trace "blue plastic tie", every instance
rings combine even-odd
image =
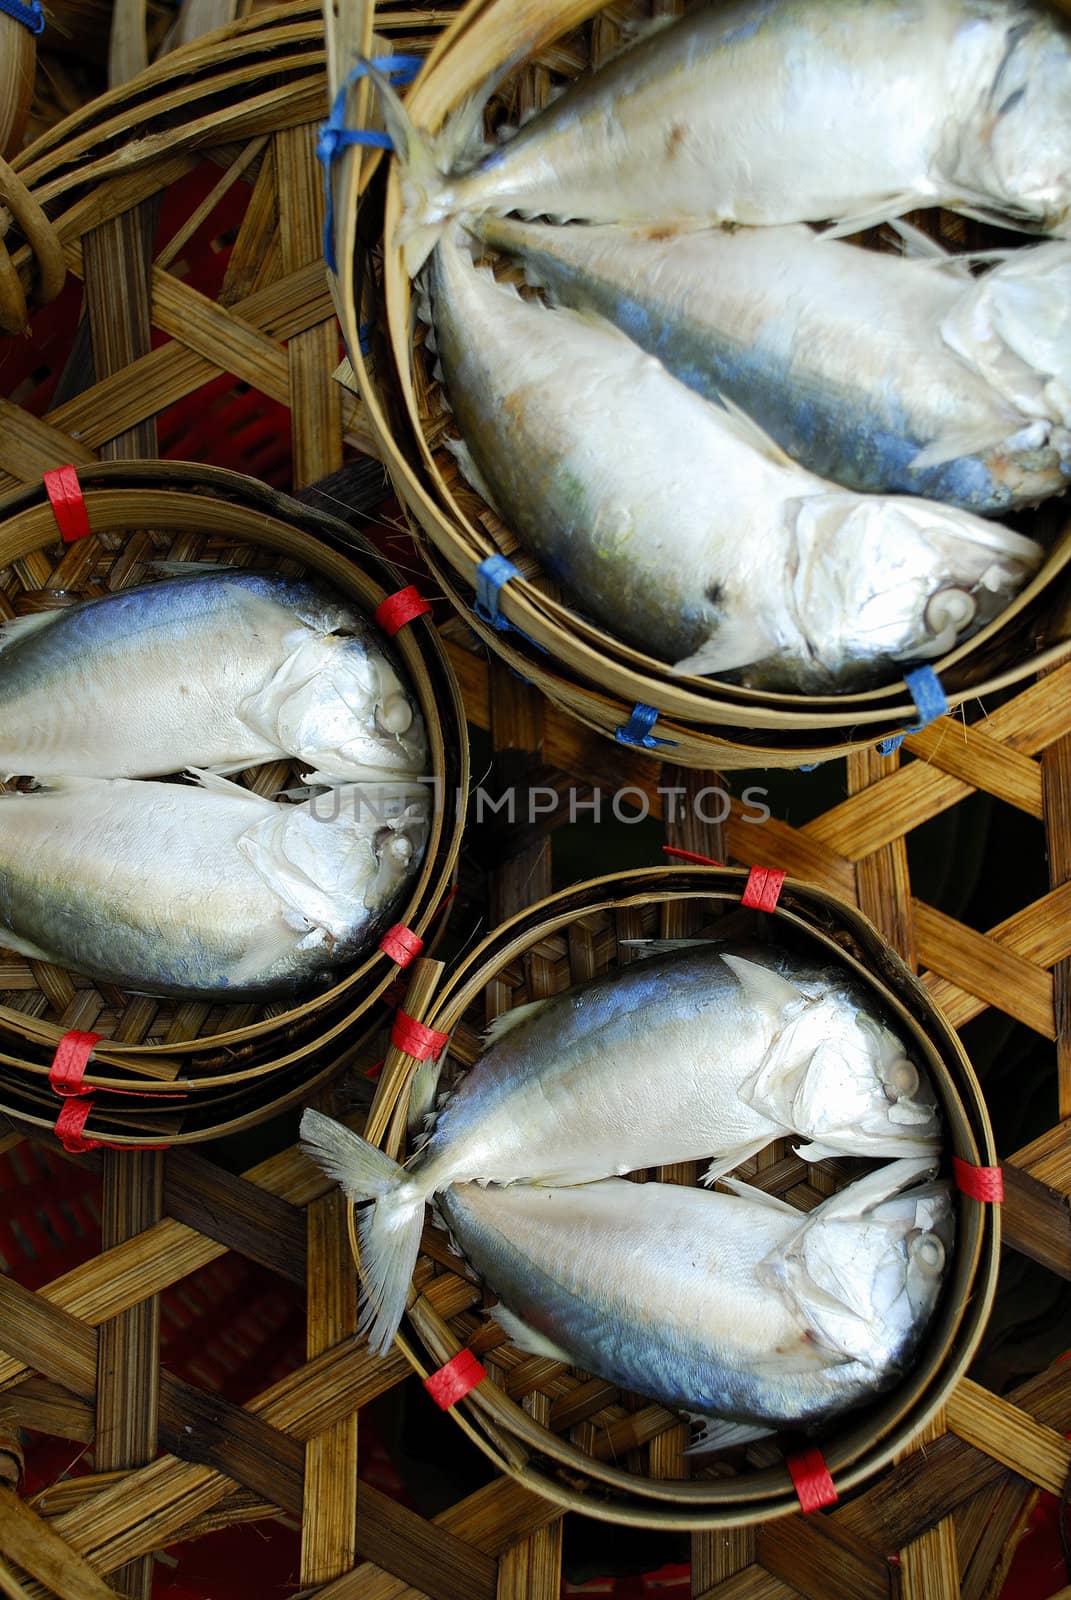
[[[809,773],[818,769],[820,763],[813,763],[811,764],[803,765],[798,770],[803,773]]]
[[[368,356],[371,344],[372,323],[362,323],[359,328],[359,346],[362,356]]]
[[[508,631],[512,625],[499,608],[499,594],[504,585],[511,580],[521,576],[519,569],[500,553],[483,560],[476,569],[476,595],[474,610],[479,618],[499,632]]]
[[[936,672],[929,666],[921,666],[905,674],[905,683],[919,713],[918,721],[905,729],[903,733],[881,740],[877,746],[878,753],[883,756],[890,755],[902,745],[905,735],[921,732],[933,722],[948,712],[948,701]]]
[[[0,0],[0,12],[4,13],[25,26],[35,35],[40,35],[45,27],[45,18],[39,0],[29,0],[29,3],[22,3],[22,0]]]
[[[321,128],[316,153],[325,169],[326,205],[324,244],[324,259],[332,272],[338,272],[334,244],[334,198],[332,176],[332,166],[344,149],[354,146],[393,150],[393,143],[388,134],[375,130],[350,130],[345,125],[348,89],[366,74],[371,66],[395,83],[401,85],[411,82],[423,65],[423,57],[403,54],[392,54],[375,59],[371,63],[361,62],[350,72],[335,98],[328,120]],[[17,4],[19,0],[0,0],[0,8]]]
[[[617,742],[652,749],[656,747],[677,747],[678,742],[652,736],[652,731],[659,714],[656,708],[639,702],[634,707],[627,723],[615,730],[615,738]]]

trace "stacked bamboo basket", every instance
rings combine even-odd
[[[342,318],[366,413],[397,492],[426,537],[428,562],[443,588],[487,645],[576,718],[612,737],[630,737],[634,707],[654,707],[666,761],[733,768],[806,766],[895,736],[918,721],[918,711],[903,680],[878,689],[823,697],[749,690],[716,680],[674,675],[666,664],[627,646],[562,598],[558,586],[465,481],[444,443],[452,425],[424,340],[416,338],[409,280],[395,239],[401,208],[397,163],[392,164],[381,223],[371,179],[381,165],[374,154],[349,153],[339,185],[344,201],[338,246]],[[490,0],[464,9],[442,35],[405,102],[414,124],[433,133],[464,99],[510,62],[523,62],[496,90],[488,114],[514,125],[587,66],[596,66],[621,46],[626,12],[588,0],[566,5],[547,0],[518,9]],[[1040,572],[994,622],[932,664],[953,709],[1023,681],[1041,664],[1061,658],[1071,625],[1071,527],[1048,508],[1036,515],[1051,550]],[[496,553],[514,562],[521,575],[502,590],[496,619],[476,612],[477,568]],[[383,271],[354,277],[352,263],[359,226],[361,238],[379,237]],[[361,357],[357,323],[376,320],[386,331],[373,366]],[[944,216],[936,234],[947,245],[984,237],[985,231]],[[368,93],[353,93],[353,123],[368,118]],[[683,4],[655,5],[654,14],[680,12]],[[912,219],[932,229],[934,220],[927,214]]]
[[[10,957],[0,978],[0,1110],[42,1132],[56,1125],[57,1106],[48,1076],[60,1039],[70,1031],[93,1032],[101,1037],[83,1084],[96,1093],[84,1137],[128,1145],[142,1142],[191,1143],[241,1129],[299,1100],[316,1083],[336,1073],[359,1054],[365,1034],[382,1019],[368,1015],[400,971],[388,954],[376,949],[331,987],[299,1003],[272,1001],[225,1007],[144,997],[35,961]],[[111,463],[83,471],[81,479],[91,535],[64,546],[43,487],[27,489],[0,502],[0,604],[6,615],[23,615],[153,581],[155,562],[206,561],[295,576],[317,575],[371,615],[384,600],[408,586],[402,576],[347,527],[235,474],[181,465]],[[393,644],[413,685],[429,731],[431,771],[441,792],[421,873],[397,919],[426,940],[450,889],[461,838],[468,783],[466,727],[457,687],[434,628],[420,616],[396,636]],[[298,765],[280,761],[245,773],[248,788],[270,797],[302,779]]]
[[[403,1386],[413,1367],[402,1348],[377,1361],[356,1341],[354,1279],[341,1198],[292,1148],[236,1176],[222,1155],[112,1151],[77,1158],[101,1172],[101,1251],[34,1294],[0,1278],[0,1428],[35,1428],[92,1445],[92,1472],[30,1506],[0,1487],[0,1582],[70,1597],[149,1593],[155,1552],[235,1520],[301,1518],[301,1584],[329,1600],[557,1598],[562,1574],[562,1504],[613,1506],[589,1441],[605,1435],[645,1481],[685,1480],[682,1431],[617,1395],[578,1397],[573,1375],[486,1347],[486,1362],[522,1413],[464,1412],[458,1418],[509,1470],[430,1516],[390,1501],[356,1477],[360,1407]],[[325,102],[321,24],[312,6],[292,5],[239,24],[160,65],[59,129],[15,162],[26,196],[44,205],[44,226],[23,199],[5,237],[28,306],[48,295],[56,252],[85,280],[97,359],[92,384],[45,419],[1,406],[0,483],[20,509],[41,506],[40,472],[74,459],[94,500],[98,457],[152,450],[155,413],[220,370],[295,403],[295,485],[335,470],[347,441],[383,449],[378,387],[363,414],[330,381],[336,343],[319,264],[320,179],[311,154]],[[1048,1133],[1005,1161],[1005,1242],[1052,1273],[1071,1279],[1071,1064],[1066,1035],[1071,817],[1071,664],[1053,668],[974,727],[940,722],[884,761],[866,747],[848,756],[848,798],[799,829],[777,821],[753,828],[736,802],[723,829],[663,814],[668,785],[695,795],[715,774],[673,771],[602,737],[639,696],[631,676],[616,697],[583,678],[549,673],[542,657],[496,636],[477,647],[458,620],[440,630],[471,726],[490,737],[502,781],[638,793],[673,845],[719,859],[784,869],[818,888],[790,890],[792,912],[849,933],[875,954],[882,981],[932,1023],[918,993],[849,909],[828,910],[827,895],[869,916],[955,1027],[994,1007],[1056,1045],[1052,1084],[1060,1109]],[[1059,1492],[1071,1468],[1071,1388],[1066,1367],[1051,1366],[999,1399],[960,1374],[988,1296],[995,1236],[978,1233],[977,1298],[908,1422],[869,1457],[874,1483],[823,1514],[698,1531],[692,1537],[692,1593],[706,1600],[855,1600],[861,1596],[989,1599],[1038,1489]],[[696,903],[729,893],[730,875],[660,872],[622,894],[546,907],[565,807],[551,820],[496,834],[469,891],[486,902],[490,927],[520,916],[440,985],[434,962],[417,969],[405,1008],[454,1026],[455,1061],[470,1061],[485,1017],[619,958],[618,941],[650,926],[682,928]],[[229,1248],[262,1263],[308,1296],[307,1361],[294,1375],[239,1406],[175,1381],[160,1363],[159,1293]],[[1052,889],[985,934],[913,896],[907,846],[913,830],[982,792],[1046,825]],[[215,304],[186,293],[174,271],[184,241],[148,271],[135,209],[208,155],[220,165],[220,186],[255,180],[225,292]],[[413,1364],[433,1366],[472,1330],[480,1293],[429,1234],[415,1284]],[[369,1134],[398,1138],[410,1061],[391,1052]],[[951,1035],[932,1024],[968,1112],[962,1132],[983,1153],[989,1140]],[[711,723],[666,760],[726,765],[738,735]],[[772,1151],[752,1180],[813,1204],[791,1159]],[[397,12],[399,49],[432,45],[441,15]],[[794,765],[814,758],[817,740],[806,732],[748,758]],[[588,1452],[584,1464],[556,1462],[546,1434],[580,1408],[569,1446]],[[98,309],[123,280],[133,309],[120,342]],[[474,4],[464,19],[516,32],[510,6]],[[169,530],[162,502],[139,502],[137,529]],[[142,495],[160,468],[105,468]],[[545,37],[584,21],[585,7],[559,6]],[[907,706],[890,706],[864,743],[910,719]],[[784,1469],[758,1456],[751,1464],[782,1493]],[[470,595],[450,564],[435,561],[465,607]],[[571,71],[582,59],[555,45],[546,62]],[[388,392],[394,380],[378,346],[375,379]],[[561,705],[550,704],[516,675],[534,679]],[[603,18],[603,47],[613,39],[616,11]],[[536,97],[545,92],[545,66],[529,80]],[[288,510],[298,531],[323,533]],[[620,1491],[622,1521],[638,1516]],[[171,342],[151,352],[152,328]]]

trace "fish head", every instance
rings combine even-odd
[[[931,1177],[934,1167],[925,1160],[894,1162],[848,1186],[812,1212],[797,1234],[762,1264],[760,1277],[792,1298],[816,1343],[871,1368],[879,1381],[894,1375],[912,1352],[936,1307],[954,1245],[955,1217],[951,1185],[945,1182],[918,1182]]]
[[[428,757],[427,730],[413,692],[379,646],[359,635],[341,631],[311,641],[307,648],[309,673],[297,675],[276,710],[275,737],[282,748],[294,753],[296,759],[315,766],[314,780],[328,782],[358,781],[373,775],[417,776],[424,773]]]
[[[1071,233],[1071,34],[1064,20],[1041,8],[1010,18],[1004,52],[994,79],[976,103],[974,114],[957,135],[958,147],[952,167],[954,176],[965,183],[980,209],[1003,214],[1031,229],[1066,237]]]
[[[942,1119],[936,1096],[924,1070],[911,1057],[900,1038],[871,1011],[861,1008],[858,996],[834,988],[787,1023],[757,1078],[748,1085],[748,1099],[766,1114],[811,1142],[798,1150],[809,1161],[836,1154],[894,1158],[932,1156],[941,1144]]]
[[[387,912],[421,863],[430,833],[431,803],[425,787],[403,783],[381,782],[332,788],[300,805],[282,806],[239,840],[239,848],[290,913],[291,924],[306,933],[302,948],[336,949],[339,945],[350,947],[367,934],[370,924]]]
[[[793,587],[796,612],[815,665],[824,672],[828,688],[844,689],[865,684],[890,663],[911,663],[939,657],[1000,614],[1040,565],[1044,554],[1034,541],[960,510],[920,499],[827,494],[802,500],[796,522],[799,559]]]

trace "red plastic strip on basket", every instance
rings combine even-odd
[[[667,855],[694,863],[708,865],[723,868],[724,864],[712,858],[686,850],[668,846],[662,846],[663,852]]]
[[[437,1058],[449,1040],[449,1035],[429,1028],[414,1019],[400,1008],[395,1017],[391,1032],[391,1043],[400,1050],[419,1061]]]
[[[786,1463],[798,1496],[802,1511],[807,1515],[838,1502],[838,1495],[820,1449],[813,1449],[788,1457]]]
[[[100,1148],[100,1141],[85,1138],[83,1131],[92,1107],[92,1094],[78,1098],[67,1098],[57,1118],[54,1131],[68,1153],[83,1153]]]
[[[369,1080],[374,1081],[378,1079],[385,1064],[385,1059],[381,1059],[366,1070],[364,1076]]]
[[[94,1048],[102,1036],[91,1033],[72,1030],[59,1041],[48,1077],[48,1082],[53,1091],[61,1097],[84,1096],[92,1093],[92,1089],[84,1085],[85,1072]]]
[[[73,465],[67,465],[43,474],[43,482],[64,542],[74,542],[88,536],[91,531],[86,507],[76,470]]]
[[[1001,1167],[975,1166],[954,1156],[953,1161],[954,1176],[957,1187],[969,1197],[983,1203],[1000,1204],[1004,1199],[1004,1185]]]
[[[486,1370],[471,1350],[466,1348],[462,1350],[448,1363],[424,1380],[424,1386],[441,1410],[447,1410],[463,1398],[487,1376]]]
[[[776,909],[786,876],[786,872],[756,866],[751,869],[741,901],[744,906],[769,913]]]
[[[431,612],[432,607],[420,594],[415,586],[407,586],[382,602],[374,614],[375,622],[392,638],[403,626],[421,616]]]
[[[400,967],[406,967],[421,954],[424,948],[424,941],[412,930],[401,923],[390,928],[381,939],[379,948],[394,962]]]

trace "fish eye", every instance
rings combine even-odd
[[[389,696],[377,707],[375,715],[375,724],[378,731],[386,736],[397,736],[404,735],[412,725],[414,718],[413,710],[405,694],[394,694]]]
[[[907,1057],[900,1057],[892,1063],[883,1076],[883,1086],[889,1096],[894,1100],[913,1095],[918,1089],[920,1082],[919,1071]]]
[[[924,621],[927,630],[936,637],[951,631],[953,639],[974,620],[978,607],[975,597],[962,588],[949,588],[938,591],[930,597],[925,610]]]
[[[908,1236],[908,1248],[912,1261],[924,1272],[935,1276],[941,1272],[946,1262],[946,1249],[937,1234],[916,1231]]]

